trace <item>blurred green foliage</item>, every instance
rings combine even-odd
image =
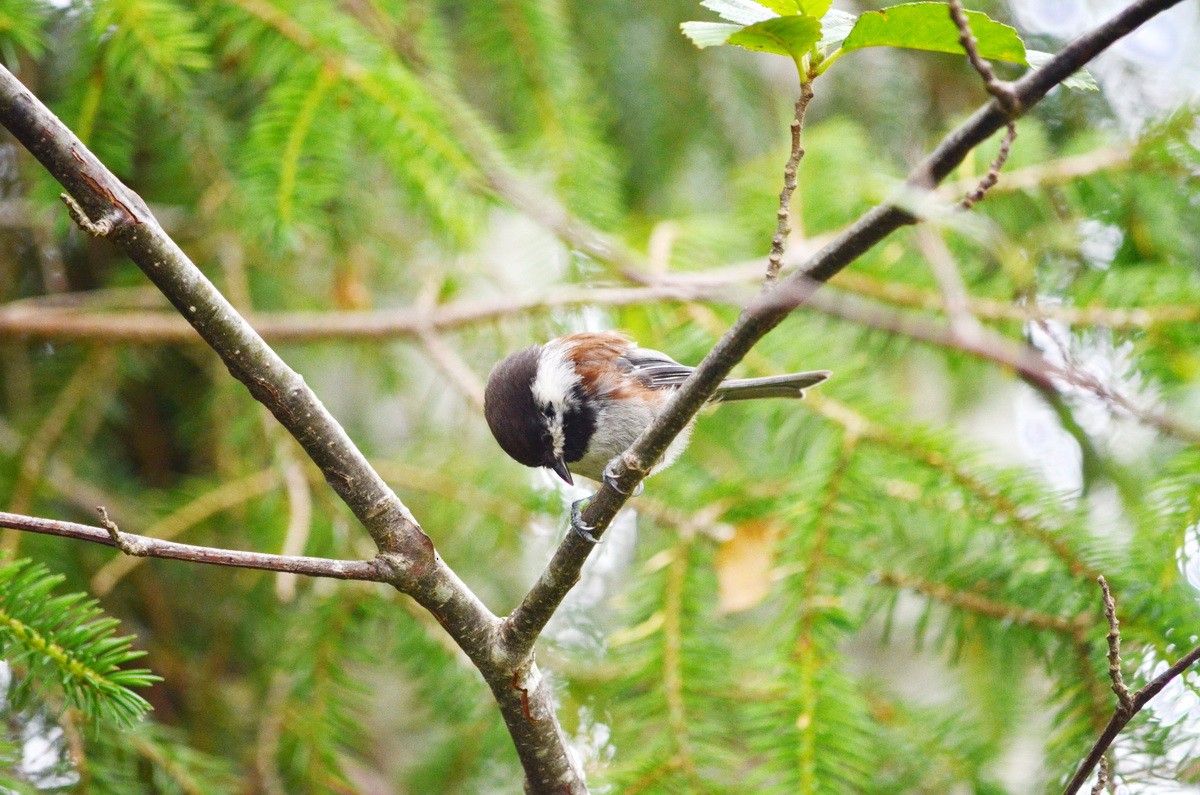
[[[836,376],[807,402],[734,405],[701,416],[688,454],[650,482],[636,521],[617,526],[538,652],[597,792],[1010,792],[1053,789],[1068,777],[1111,712],[1097,572],[1113,583],[1125,635],[1126,678],[1136,684],[1200,639],[1200,461],[1194,445],[1153,432],[1096,399],[1069,389],[1065,409],[1082,448],[1032,389],[989,363],[802,311],[762,342],[741,369],[756,374],[829,367]],[[644,252],[668,272],[707,271],[765,255],[773,231],[797,75],[786,59],[723,48],[696,51],[678,26],[704,14],[694,0],[505,0],[489,4],[453,0],[97,0],[67,3],[0,2],[0,58],[150,205],[181,246],[239,307],[261,313],[350,311],[535,294],[551,286],[620,283],[616,270],[554,238],[558,207]],[[4,785],[96,792],[520,792],[520,768],[486,689],[430,616],[384,588],[117,557],[111,550],[53,538],[10,536],[8,544],[99,597],[163,681],[141,691],[155,710],[132,729],[82,719],[49,687],[7,701],[3,759],[15,760],[30,731],[57,738],[57,779],[12,760]],[[1064,349],[1135,399],[1199,424],[1200,296],[1199,136],[1194,111],[1184,108],[1126,138],[1102,95],[1058,91],[1024,120],[1005,177],[968,222],[939,228],[974,299],[1010,310],[985,320],[1006,335]],[[0,337],[0,508],[90,523],[102,503],[125,529],[218,546],[360,559],[373,554],[369,541],[310,466],[303,489],[283,476],[302,454],[201,346],[57,341]],[[448,562],[497,614],[515,606],[553,548],[571,498],[502,455],[475,408],[417,339],[368,339],[279,345],[409,505]],[[977,77],[958,56],[873,50],[852,54],[818,81],[807,121],[794,224],[808,237],[836,232],[889,193],[916,159],[985,98]],[[159,308],[134,265],[69,226],[47,175],[10,141],[0,151],[0,303],[53,295],[82,311]],[[567,331],[617,327],[687,363],[698,361],[736,316],[731,308],[661,304],[535,312],[455,328],[442,338],[480,380],[505,352]],[[1139,717],[1115,762],[1121,784],[1195,778],[1195,681],[1189,676],[1167,705]],[[855,262],[852,288],[912,311],[941,301],[937,279],[907,229]],[[980,146],[956,176],[970,183],[995,155],[997,139]],[[1035,302],[1049,308],[1048,331],[1022,315]],[[1143,308],[1133,323],[1105,322],[1113,308]],[[1071,176],[1054,176],[1063,158],[1079,158]],[[1053,319],[1086,308],[1095,318]],[[982,8],[1008,23],[1003,5]]]

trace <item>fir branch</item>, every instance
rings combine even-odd
[[[842,445],[816,516],[812,544],[806,555],[807,566],[803,576],[799,608],[801,613],[797,622],[793,653],[800,670],[797,695],[804,711],[797,715],[795,725],[799,734],[798,762],[800,791],[819,792],[817,735],[818,727],[815,715],[820,693],[815,684],[816,669],[819,664],[816,652],[815,626],[818,609],[815,603],[820,580],[820,568],[826,561],[833,519],[860,439],[856,429],[846,427],[843,431]]]
[[[1001,490],[966,468],[956,463],[942,451],[923,444],[918,440],[875,422],[850,408],[824,395],[813,393],[807,397],[808,406],[823,416],[860,435],[863,439],[896,450],[934,470],[940,472],[978,499],[995,515],[1002,516],[1026,537],[1036,540],[1054,553],[1074,576],[1091,580],[1099,574],[1070,547],[1056,530],[1042,523],[1036,514],[1023,508]]]
[[[128,669],[123,666],[145,653],[131,649],[131,637],[113,637],[117,620],[103,617],[93,601],[86,601],[83,593],[52,597],[51,592],[64,578],[60,575],[51,575],[42,565],[30,565],[28,561],[15,561],[0,566],[0,645],[9,662],[29,665],[29,674],[23,688],[34,680],[48,679],[57,681],[69,705],[80,708],[89,718],[109,720],[129,726],[150,709],[150,704],[129,688],[146,686],[159,679],[145,669]]]
[[[0,527],[91,542],[121,548],[126,554],[207,564],[302,574],[309,576],[380,582],[387,582],[391,574],[387,564],[378,560],[352,561],[296,556],[275,555],[178,543],[114,530],[111,522],[101,527],[0,512]]]
[[[279,217],[286,224],[291,218],[300,160],[315,117],[333,81],[333,72],[326,63],[318,72],[316,79],[306,94],[292,125],[288,132],[285,145],[281,153],[278,195]]]

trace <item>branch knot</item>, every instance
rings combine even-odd
[[[152,547],[145,540],[132,538],[127,534],[123,534],[115,522],[111,520],[104,506],[97,506],[97,511],[100,517],[101,524],[108,532],[115,546],[125,554],[135,557],[144,557],[149,556]]]
[[[120,214],[113,212],[106,213],[97,221],[93,222],[87,215],[83,208],[69,194],[61,193],[60,198],[66,206],[71,217],[82,230],[95,237],[106,237],[113,232],[120,218]]]

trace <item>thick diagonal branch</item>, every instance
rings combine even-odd
[[[71,194],[68,207],[85,231],[106,237],[130,257],[221,359],[226,366],[298,441],[334,490],[358,517],[380,550],[374,562],[385,574],[383,580],[411,596],[432,613],[476,665],[496,698],[526,773],[528,789],[533,792],[586,792],[582,771],[570,751],[558,722],[548,688],[532,660],[507,657],[496,641],[499,621],[443,561],[411,513],[379,475],[301,377],[274,352],[164,231],[139,195],[125,186],[35,97],[9,72],[0,66],[0,121]]]
[[[597,536],[605,531],[615,515],[671,443],[707,401],[731,370],[761,338],[778,325],[813,290],[803,280],[823,284],[896,229],[918,220],[897,201],[889,201],[874,207],[813,257],[800,270],[779,283],[793,286],[786,301],[771,297],[785,292],[776,287],[759,295],[707,355],[654,422],[618,460],[609,482],[602,485],[583,513],[582,520]],[[1103,24],[1070,43],[1042,68],[1031,72],[1011,85],[1020,112],[1031,108],[1054,87],[1124,35],[1181,0],[1139,0]],[[506,645],[515,654],[528,652],[551,616],[577,579],[593,546],[574,533],[568,533],[532,589],[502,625]],[[978,145],[1008,123],[1011,115],[994,99],[949,135],[909,174],[904,187],[909,192],[930,192]]]

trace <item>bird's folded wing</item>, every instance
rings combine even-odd
[[[627,351],[621,358],[620,363],[626,367],[628,372],[643,382],[648,388],[655,389],[678,386],[683,383],[692,372],[694,368],[680,364],[661,352],[650,349],[635,347]]]

